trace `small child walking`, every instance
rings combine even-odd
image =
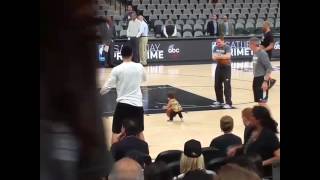
[[[180,104],[176,99],[174,94],[173,93],[169,93],[168,96],[168,103],[166,107],[165,107],[166,109],[166,113],[169,118],[168,122],[169,121],[173,121],[173,119],[178,113],[178,117],[179,116],[181,121],[183,121],[182,110],[183,110]]]

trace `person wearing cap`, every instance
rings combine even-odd
[[[236,145],[241,145],[242,143],[242,142],[241,138],[237,136],[232,133],[233,127],[234,126],[233,119],[231,116],[226,116],[228,115],[224,116],[220,119],[220,127],[224,134],[213,139],[210,144],[210,147],[213,147],[218,149],[222,152],[226,154],[228,148],[233,146]]]
[[[174,178],[175,180],[182,179],[185,175],[187,173],[191,171],[200,170],[204,171],[205,173],[214,175],[215,177],[216,173],[214,171],[208,170],[205,169],[204,158],[202,154],[202,149],[201,144],[199,141],[192,139],[191,139],[184,144],[184,151],[181,156],[180,163],[180,172],[181,174]]]

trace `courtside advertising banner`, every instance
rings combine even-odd
[[[211,38],[205,37],[207,38],[181,39],[149,39],[147,46],[148,58],[147,62],[163,62],[161,63],[170,62],[193,61],[211,61],[212,51],[215,45],[215,38]],[[249,47],[249,41],[250,37],[225,37],[225,43],[230,46],[231,49],[232,61],[245,60],[252,60],[252,52]],[[124,39],[120,39],[118,40],[114,40],[113,48],[110,48],[111,52],[113,55],[111,60],[114,65],[120,64],[122,62],[121,51],[122,47],[128,44],[128,41]],[[272,55],[273,58],[280,58],[280,36],[275,36],[275,44],[274,49]]]

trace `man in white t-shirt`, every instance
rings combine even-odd
[[[123,125],[124,119],[130,119],[134,120],[137,124],[140,133],[139,134],[140,139],[144,140],[143,132],[144,128],[144,112],[143,108],[141,86],[142,82],[146,81],[146,74],[143,67],[140,63],[136,63],[132,61],[132,48],[129,46],[124,46],[121,51],[123,62],[119,65],[113,68],[110,75],[108,80],[103,86],[100,91],[101,95],[105,94],[111,90],[111,88],[115,87],[117,92],[117,103],[115,111],[113,116],[112,133],[113,131],[111,144],[112,142],[112,145],[121,133],[121,129]]]

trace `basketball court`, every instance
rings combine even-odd
[[[243,138],[243,134],[244,128],[241,117],[241,113],[242,109],[256,105],[253,101],[252,83],[253,75],[249,62],[243,62],[239,63],[233,63],[231,86],[232,86],[232,93],[233,109],[226,109],[216,108],[211,106],[215,99],[214,84],[214,73],[216,64],[203,64],[181,65],[164,66],[158,65],[156,66],[152,65],[145,67],[147,74],[147,81],[143,83],[142,91],[145,114],[145,132],[144,130],[145,139],[149,145],[150,155],[154,160],[158,154],[163,151],[176,149],[183,150],[184,142],[192,138],[200,141],[203,147],[207,147],[213,138],[222,134],[219,122],[220,118],[224,115],[231,115],[234,119],[234,128],[233,133]],[[272,77],[278,81],[269,92],[269,100],[268,105],[275,120],[280,124],[280,61],[272,61],[273,68]],[[167,92],[175,92],[178,100],[180,101],[184,109],[184,122],[181,122],[177,116],[173,122],[167,122],[167,117],[164,110],[161,107],[167,103]],[[108,144],[110,145],[111,130],[113,109],[116,103],[115,89],[106,94],[100,98],[103,106],[104,122]],[[112,68],[100,68],[98,71],[98,84],[100,88],[108,77]]]

